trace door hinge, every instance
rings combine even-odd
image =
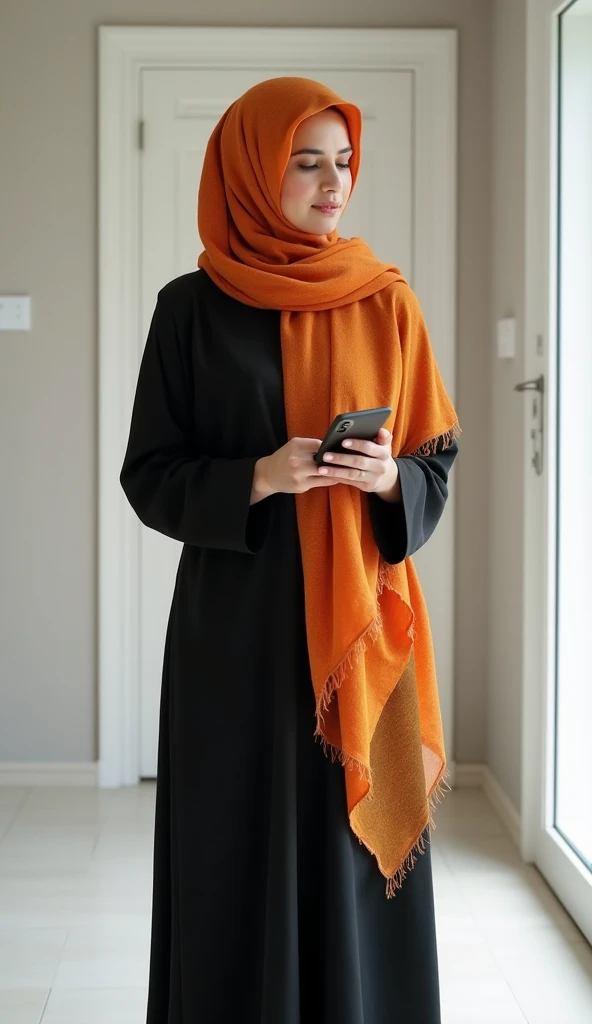
[[[144,149],[145,122],[142,119],[138,121],[137,140],[138,147],[142,152]]]

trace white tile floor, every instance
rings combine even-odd
[[[154,783],[110,792],[73,788],[0,789],[0,1023],[9,1024],[144,1024],[150,923]],[[437,810],[432,849],[436,895],[443,1015],[443,1024],[589,1024],[592,1020],[592,950],[534,867],[525,865],[481,791],[462,788],[449,794]]]

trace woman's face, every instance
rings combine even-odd
[[[283,215],[296,227],[306,233],[322,235],[332,232],[336,227],[350,195],[352,184],[349,162],[352,154],[352,149],[345,119],[335,110],[329,109],[309,117],[300,123],[293,136],[292,151],[281,187],[281,207]]]

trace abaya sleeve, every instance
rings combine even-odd
[[[175,319],[165,300],[159,294],[140,365],[127,448],[120,476],[121,485],[132,507],[143,524],[183,543],[201,547],[256,554],[263,546],[273,506],[269,499],[250,506],[251,490],[257,456],[237,458],[213,458],[199,451],[194,432],[191,356],[191,339],[180,339]]]
[[[429,456],[406,456],[397,458],[402,498],[400,503],[388,503],[373,492],[369,494],[370,512],[375,539],[382,556],[389,564],[395,564],[414,554],[431,536],[443,512],[448,494],[448,475],[458,452],[458,444],[455,439],[447,448]]]

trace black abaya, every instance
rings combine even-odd
[[[254,463],[287,443],[283,394],[279,311],[248,308],[221,292],[202,270],[174,280],[160,291],[142,361],[121,483],[141,522],[183,543],[166,637],[161,697],[155,829],[152,928],[147,1024],[440,1024],[439,987],[429,844],[393,900],[385,897],[385,881],[374,858],[351,831],[347,818],[344,769],[326,756],[315,738],[315,704],[307,654],[302,571],[294,496],[280,493],[249,506]],[[447,476],[457,451],[456,443],[436,456],[398,459],[403,500],[398,506],[368,494],[376,542],[388,562],[399,562],[427,540],[440,517],[447,495]]]

